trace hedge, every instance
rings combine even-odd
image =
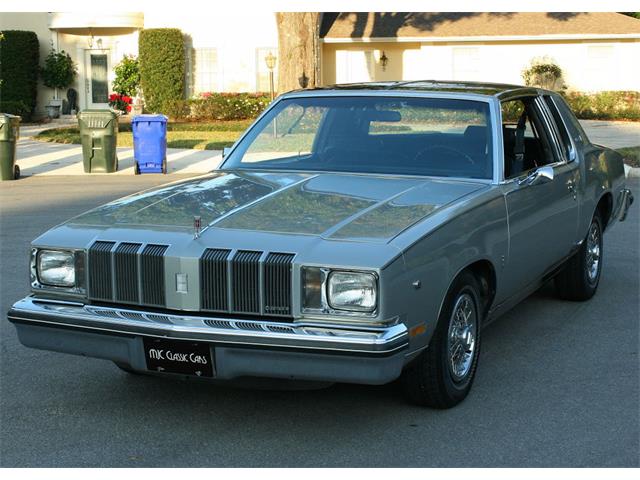
[[[10,30],[1,31],[0,44],[0,112],[22,115],[23,120],[29,120],[36,106],[39,54],[39,42],[36,34],[30,31]]]
[[[145,29],[140,32],[139,41],[139,58],[140,82],[145,100],[146,110],[153,112],[159,112],[163,111],[168,102],[182,99],[184,90],[185,60],[183,35],[179,29]]]
[[[640,120],[640,92],[636,91],[605,91],[591,94],[576,92],[570,92],[563,94],[571,108],[578,118],[585,119],[612,120]]]
[[[175,100],[167,103],[162,113],[174,119],[202,121],[223,120],[239,120],[255,118],[267,107],[270,101],[269,95],[264,93],[206,93],[197,98],[186,100]]]

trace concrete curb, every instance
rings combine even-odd
[[[632,167],[628,165],[625,164],[624,167],[625,172],[625,176],[628,178],[640,178],[640,167]]]

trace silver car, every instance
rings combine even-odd
[[[125,371],[220,380],[259,377],[326,382],[383,384],[400,378],[409,401],[437,408],[450,408],[467,397],[477,369],[483,327],[552,278],[561,298],[583,301],[595,295],[603,262],[603,233],[625,217],[633,198],[626,187],[622,159],[616,152],[591,143],[562,98],[553,92],[510,85],[424,82],[391,82],[347,85],[288,93],[273,103],[224,156],[222,166],[208,175],[156,188],[109,203],[59,225],[33,241],[30,257],[32,294],[14,304],[8,314],[25,346],[112,360]]]

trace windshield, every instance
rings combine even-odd
[[[254,168],[274,170],[331,171],[461,177],[492,179],[492,149],[489,104],[481,101],[436,98],[361,97],[335,96],[284,99],[276,104],[251,130],[226,161],[223,168]]]

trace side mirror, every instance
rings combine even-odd
[[[575,161],[577,157],[577,155],[575,147],[572,144],[569,149],[568,156],[568,161],[569,163]]]
[[[548,166],[544,166],[538,168],[525,178],[518,180],[518,185],[525,185],[530,186],[549,182],[554,179],[554,172],[553,167]]]
[[[222,153],[222,158],[226,158],[228,156],[232,149],[231,147],[224,147]]]

